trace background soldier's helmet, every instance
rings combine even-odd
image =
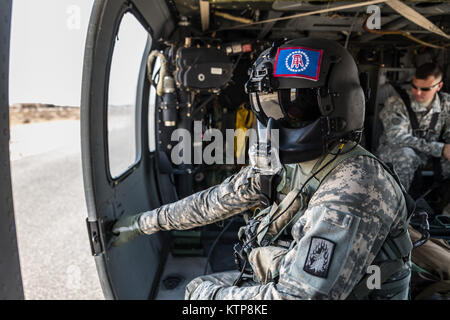
[[[330,40],[313,38],[308,38],[289,41],[279,46],[275,45],[263,52],[257,59],[250,70],[250,78],[244,87],[250,96],[252,107],[261,125],[266,126],[269,118],[273,118],[274,127],[279,129],[279,142],[280,158],[282,163],[295,163],[314,159],[327,152],[332,143],[342,139],[358,141],[361,137],[364,122],[365,100],[364,93],[360,85],[357,67],[353,58],[347,50],[336,42]]]

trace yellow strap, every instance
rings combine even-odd
[[[251,127],[254,121],[254,115],[252,111],[245,108],[243,104],[239,108],[236,113],[236,119],[235,124],[236,134],[234,147],[235,153],[235,157],[240,160],[241,155],[246,149],[246,138],[245,140],[247,129]]]

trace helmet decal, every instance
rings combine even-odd
[[[316,81],[319,79],[319,74],[323,50],[311,49],[303,47],[292,47],[288,48],[278,48],[277,57],[276,55],[274,74],[275,77],[287,77],[304,78]]]
[[[303,51],[297,50],[289,54],[285,61],[286,67],[289,71],[294,72],[300,72],[306,70],[306,69],[309,65],[309,58]]]

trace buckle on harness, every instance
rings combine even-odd
[[[430,237],[428,217],[427,211],[421,210],[415,214],[421,219],[420,221],[419,230],[417,230],[421,233],[422,237],[417,241],[413,243],[413,248],[416,248],[424,244]]]
[[[234,260],[236,266],[239,271],[242,271],[244,267],[244,272],[248,274],[252,273],[252,268],[247,266],[248,259],[248,255],[244,247],[238,242],[233,246],[233,250]]]

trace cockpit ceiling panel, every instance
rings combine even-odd
[[[236,11],[248,9],[253,10],[259,9],[264,11],[269,10],[287,12],[302,12],[313,11],[326,8],[330,8],[344,5],[358,3],[355,1],[344,1],[340,0],[330,1],[305,1],[299,0],[291,1],[269,0],[249,0],[245,1],[235,0],[203,0],[209,2],[211,9],[229,11]],[[444,1],[439,1],[433,0],[429,1],[409,0],[403,2],[421,14],[430,14],[432,15],[448,13],[450,9],[450,0]],[[190,16],[199,14],[200,11],[199,0],[172,0],[176,7],[180,15]],[[380,3],[379,6],[383,8],[383,12],[386,14],[396,13],[386,4]],[[342,10],[342,12],[354,13],[358,12],[359,8],[353,8]]]
[[[247,32],[246,36],[270,39],[279,38],[293,38],[301,36],[316,34],[326,34],[329,39],[340,39],[343,35],[348,37],[348,40],[360,40],[366,43],[368,39],[377,39],[392,43],[396,36],[388,32],[395,31],[401,31],[410,34],[417,40],[435,43],[440,43],[446,39],[424,25],[435,26],[445,34],[449,34],[450,1],[402,1],[404,10],[394,10],[395,3],[387,4],[382,1],[375,3],[380,9],[380,35],[369,34],[362,26],[367,16],[367,1],[304,1],[256,0],[252,1],[210,0],[166,0],[171,2],[175,7],[179,16],[187,17],[195,28],[205,31],[241,30]],[[352,6],[344,10],[337,7]],[[417,12],[412,16],[408,12],[413,12]],[[416,41],[409,39],[406,43]],[[397,35],[400,39],[405,38]]]

